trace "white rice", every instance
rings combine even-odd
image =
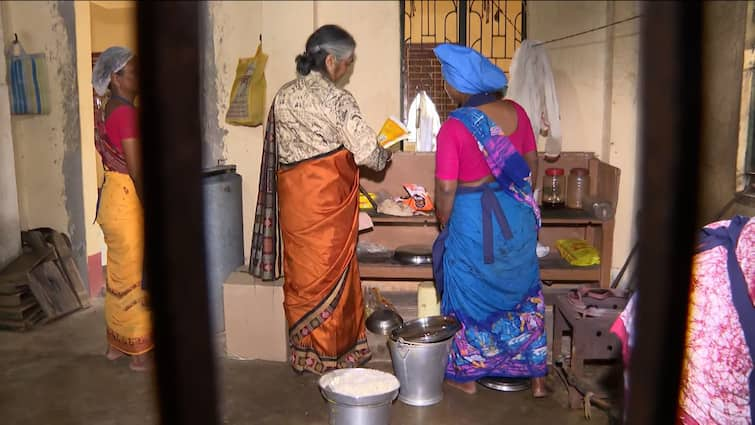
[[[363,397],[389,393],[399,388],[400,384],[397,378],[391,374],[371,369],[361,368],[345,369],[324,375],[320,380],[320,386],[340,395],[355,397]]]

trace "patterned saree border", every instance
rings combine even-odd
[[[363,365],[371,359],[372,355],[365,337],[357,341],[355,345],[338,358],[329,356],[320,355],[313,349],[291,345],[291,356],[290,361],[293,369],[299,372],[308,371],[317,374],[322,374],[332,369],[338,369],[358,367]]]
[[[337,283],[331,292],[317,306],[312,309],[310,313],[306,314],[289,329],[289,339],[292,344],[296,345],[305,337],[309,335],[330,317],[338,304],[342,295],[346,278],[350,270],[350,263],[341,275]]]
[[[154,342],[150,335],[148,336],[133,338],[126,337],[119,334],[108,326],[106,329],[108,343],[120,351],[132,355],[138,355],[150,351],[154,346]]]

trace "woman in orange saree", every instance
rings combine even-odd
[[[354,57],[355,42],[347,32],[336,26],[326,24],[308,38],[305,52],[297,57],[298,78],[284,85],[276,95],[268,116],[250,266],[251,274],[266,280],[278,279],[282,265],[284,280],[284,307],[288,328],[291,366],[298,372],[308,371],[319,374],[335,368],[357,367],[369,360],[371,355],[366,339],[364,306],[356,254],[358,223],[359,164],[378,170],[384,168],[391,154],[378,145],[375,132],[366,124],[352,95],[334,84],[348,72]]]

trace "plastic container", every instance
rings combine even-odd
[[[204,199],[204,235],[206,247],[206,268],[208,288],[208,302],[210,306],[211,320],[211,328],[215,334],[225,331],[223,297],[222,287],[229,274],[244,264],[244,254],[243,247],[244,239],[242,197],[242,178],[236,171],[236,165],[225,165],[202,170],[202,191]]]
[[[589,171],[584,168],[572,168],[569,174],[567,184],[566,207],[578,209],[583,208],[583,202],[589,191],[590,180]]]
[[[543,177],[542,192],[542,206],[546,208],[561,208],[565,206],[566,193],[565,192],[565,177],[563,168],[547,168],[545,171],[545,176]]]

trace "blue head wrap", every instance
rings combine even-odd
[[[434,52],[441,64],[441,70],[444,79],[459,92],[472,95],[476,94],[497,92],[506,87],[508,83],[505,73],[487,58],[473,49],[455,44],[441,44],[434,48]]]

